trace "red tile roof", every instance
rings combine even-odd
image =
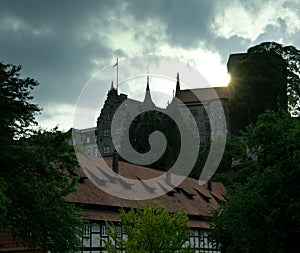
[[[125,197],[127,192],[131,190],[136,193],[145,192],[145,197],[151,196],[151,192],[164,189],[169,185],[158,182],[149,186],[146,181],[143,182],[139,179],[149,179],[161,176],[163,172],[123,162],[119,162],[119,174],[124,177],[137,180],[135,184],[129,187],[126,183],[111,177],[107,172],[108,168],[104,169],[104,162],[101,158],[91,157],[87,158],[82,155],[78,155],[82,168],[78,170],[78,174],[83,178],[87,176],[83,172],[84,168],[93,171],[102,171],[100,179],[97,179],[99,183],[103,185],[102,189],[98,188],[91,180],[85,179],[83,183],[79,183],[77,187],[77,191],[73,193],[69,196],[69,200],[75,203],[97,206],[92,210],[85,210],[83,213],[84,218],[94,220],[104,220],[121,221],[117,211],[121,208],[134,208],[155,202],[166,207],[168,211],[173,212],[180,210],[186,211],[190,217],[198,217],[197,219],[193,218],[190,222],[190,226],[203,227],[209,226],[204,222],[200,222],[200,217],[211,217],[211,209],[217,208],[219,200],[224,200],[224,196],[226,192],[225,187],[220,183],[212,182],[212,191],[208,190],[206,185],[199,185],[198,180],[190,178],[185,178],[179,186],[173,190],[170,185],[168,190],[173,194],[165,194],[152,199],[136,201],[136,200],[125,199],[114,196],[104,191],[106,187],[114,188],[114,190],[123,193]],[[182,176],[171,175],[173,181],[183,179]],[[106,160],[107,165],[111,168],[112,160]],[[106,212],[108,209],[116,211]]]

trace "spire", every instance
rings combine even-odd
[[[179,76],[179,72],[177,72],[177,79],[176,86],[175,97],[178,97],[180,92],[180,85]]]
[[[148,90],[150,93],[149,83],[149,74],[147,77],[147,81],[146,92],[146,94]]]
[[[151,106],[155,106],[155,105],[152,100],[149,86],[149,74],[147,77],[147,82],[146,91],[145,98],[143,103],[148,105]]]
[[[114,88],[113,81],[111,81],[111,86],[110,90],[113,90]]]
[[[111,82],[111,86],[109,90],[108,91],[108,95],[116,94],[117,96],[117,90],[114,86],[114,84],[112,80]]]

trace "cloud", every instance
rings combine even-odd
[[[197,0],[181,1],[180,0],[166,1],[155,0],[153,1],[145,1],[129,0],[126,9],[132,15],[137,23],[143,23],[151,20],[160,21],[162,27],[166,30],[164,31],[168,44],[175,47],[193,48],[199,46],[200,42],[209,37],[211,33],[210,28],[210,22],[212,21],[213,9],[213,1],[201,1]]]
[[[24,73],[33,76],[39,80],[42,88],[37,91],[38,101],[51,102],[49,100],[74,102],[82,87],[88,79],[93,71],[98,67],[94,60],[98,60],[98,65],[105,63],[106,59],[110,57],[112,53],[108,45],[104,35],[97,33],[97,27],[91,27],[91,16],[99,15],[106,9],[105,6],[99,6],[99,1],[95,1],[98,5],[97,11],[93,11],[93,7],[89,5],[83,5],[75,1],[67,1],[62,4],[54,1],[53,3],[36,1],[23,1],[19,2],[13,1],[5,2],[4,0],[0,13],[0,33],[6,35],[1,38],[0,45],[0,50],[2,61],[23,65]],[[84,36],[89,33],[89,38]]]
[[[300,45],[299,33],[300,25],[300,4],[296,1],[273,1],[255,0],[251,1],[235,0],[228,1],[220,0],[211,1],[201,0],[189,0],[185,1],[177,0],[168,1],[154,0],[127,0],[119,1],[115,0],[65,1],[41,1],[29,0],[25,1],[7,0],[2,0],[0,12],[0,55],[3,62],[23,65],[23,74],[38,79],[41,83],[34,93],[36,102],[45,108],[67,104],[74,105],[83,87],[96,71],[114,62],[117,57],[123,58],[141,55],[158,53],[182,59],[195,66],[202,68],[210,61],[212,69],[216,68],[221,71],[221,64],[225,65],[230,53],[245,52],[249,47],[266,40],[274,40],[281,43]]]

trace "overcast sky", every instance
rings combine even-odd
[[[66,130],[73,126],[74,107],[83,88],[96,72],[104,67],[113,65],[118,57],[121,62],[129,57],[153,54],[170,56],[192,65],[214,86],[226,85],[226,63],[230,53],[244,52],[250,47],[265,41],[274,41],[300,48],[300,2],[296,0],[287,1],[283,0],[162,0],[123,0],[81,1],[1,0],[0,15],[0,61],[23,66],[23,74],[37,79],[40,83],[34,92],[35,100],[44,110],[38,119],[41,126],[51,128],[57,125]],[[144,89],[146,80],[139,84],[135,82],[131,85],[120,87],[121,92],[129,93],[137,87]],[[102,92],[99,96],[99,102],[111,84],[101,86]],[[151,69],[145,68],[143,72],[151,74]],[[122,63],[118,70],[122,73]],[[178,70],[174,69],[174,77]]]

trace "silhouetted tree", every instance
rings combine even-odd
[[[74,190],[77,178],[71,175],[77,165],[77,161],[75,155],[67,141],[70,136],[55,129],[49,132],[40,130],[35,132],[31,127],[36,124],[35,115],[41,111],[36,104],[31,103],[32,98],[31,93],[32,89],[38,85],[37,81],[30,78],[20,78],[21,67],[7,64],[0,63],[0,128],[1,132],[0,141],[0,161],[1,165],[0,182],[0,228],[11,232],[16,236],[26,240],[27,244],[32,247],[53,252],[66,252],[78,246],[81,229],[81,224],[79,212],[75,206],[66,200],[66,196]]]

